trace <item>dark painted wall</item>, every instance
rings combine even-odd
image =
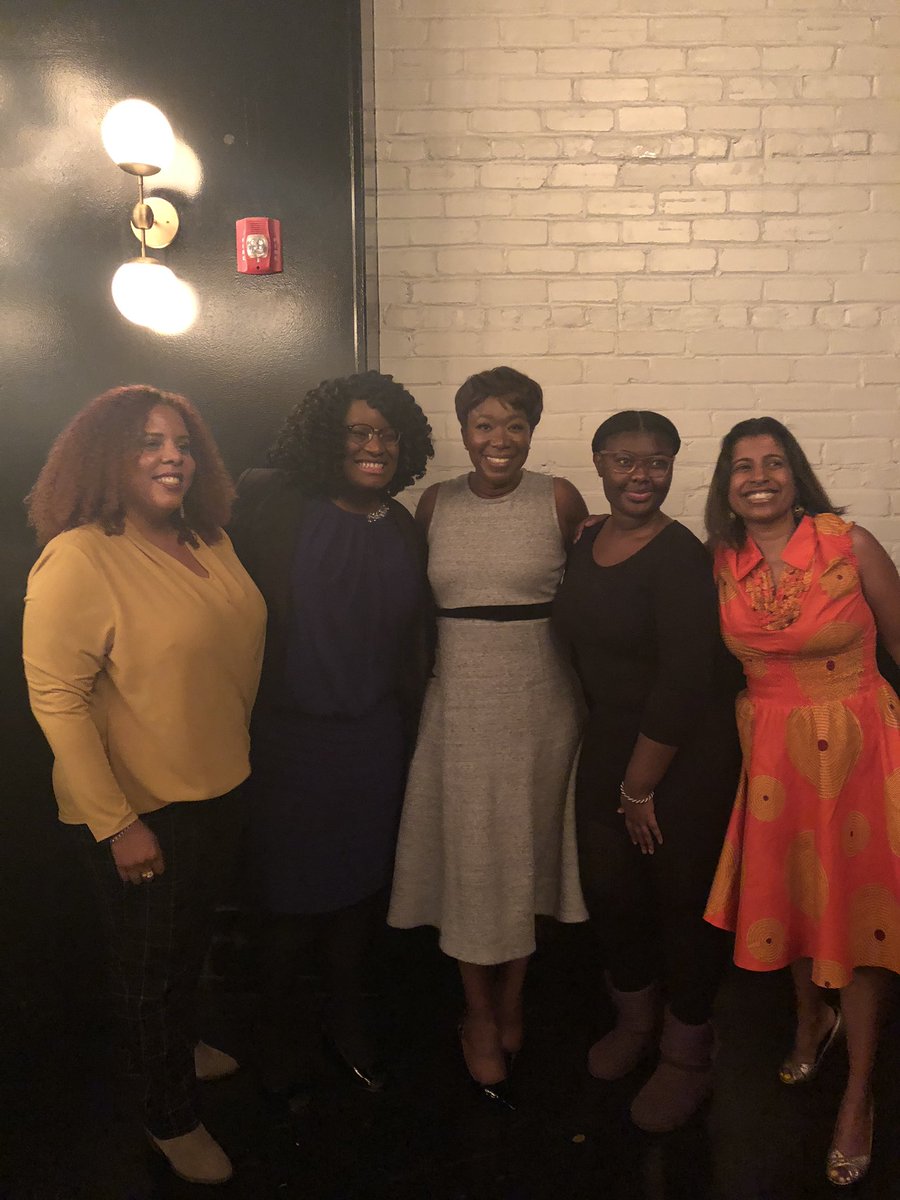
[[[55,435],[86,400],[115,383],[147,382],[189,395],[207,416],[233,472],[259,461],[280,420],[301,392],[326,376],[351,371],[366,355],[354,209],[359,205],[359,0],[271,0],[255,5],[235,0],[157,0],[149,6],[110,0],[0,0],[0,409],[3,439],[0,478],[0,773],[0,1000],[43,996],[79,945],[80,893],[56,826],[46,749],[26,707],[20,664],[19,633],[25,576],[35,553],[21,505]],[[126,322],[112,304],[108,285],[117,266],[139,250],[127,223],[136,184],[109,161],[100,141],[99,123],[112,102],[134,95],[158,104],[198,160],[203,180],[193,191],[156,189],[174,202],[182,220],[179,236],[160,257],[198,292],[201,314],[190,332],[165,338]],[[281,276],[249,278],[235,272],[234,221],[243,216],[273,216],[282,219],[285,269]]]

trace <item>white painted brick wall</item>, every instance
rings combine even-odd
[[[455,389],[470,372],[507,362],[540,380],[547,404],[532,447],[532,466],[572,478],[595,510],[604,508],[588,450],[596,424],[620,407],[651,407],[672,416],[685,439],[668,508],[699,532],[704,495],[719,439],[736,420],[755,414],[775,414],[796,432],[831,493],[900,557],[900,24],[896,0],[375,0],[382,367],[409,385],[433,420],[439,450],[428,480],[449,477],[466,465],[451,404]]]

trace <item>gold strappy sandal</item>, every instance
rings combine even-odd
[[[870,1107],[870,1119],[868,1149],[865,1153],[853,1156],[847,1156],[833,1145],[828,1152],[826,1163],[826,1177],[831,1184],[837,1187],[846,1187],[854,1185],[864,1178],[868,1171],[871,1163],[874,1126],[874,1103]]]
[[[836,1008],[834,1023],[817,1048],[814,1060],[810,1062],[798,1061],[790,1057],[784,1060],[779,1070],[779,1078],[785,1085],[795,1085],[810,1082],[818,1072],[825,1056],[836,1040],[843,1026],[843,1018],[840,1010]]]

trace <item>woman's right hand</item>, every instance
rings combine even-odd
[[[627,832],[633,844],[640,848],[642,855],[653,855],[656,843],[662,846],[663,838],[657,823],[653,799],[637,804],[624,800],[617,813],[624,815]]]
[[[138,818],[112,843],[110,848],[115,865],[121,880],[137,885],[150,882],[155,876],[163,873],[165,869],[164,859],[157,838],[150,828]]]

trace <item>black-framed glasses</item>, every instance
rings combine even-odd
[[[641,466],[652,479],[663,479],[670,473],[674,460],[674,455],[668,455],[660,454],[639,456],[624,451],[602,450],[597,453],[608,458],[611,470],[617,474],[630,476]]]
[[[401,441],[401,433],[390,427],[377,429],[367,424],[353,424],[345,427],[350,441],[361,447],[367,445],[371,440],[378,439],[383,447],[394,447]]]

